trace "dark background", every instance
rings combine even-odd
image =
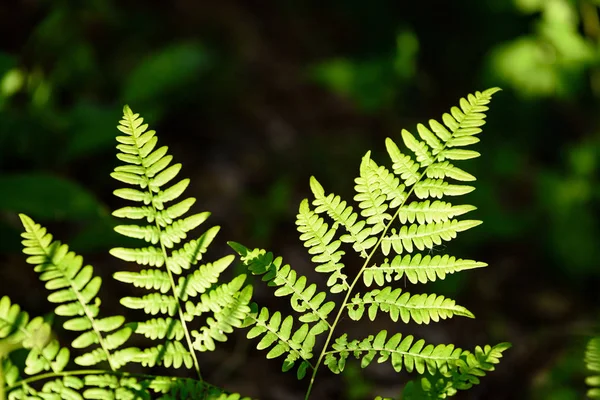
[[[476,314],[477,320],[458,318],[427,327],[390,324],[384,315],[376,324],[344,325],[355,339],[366,335],[368,329],[414,332],[437,344],[452,342],[464,347],[509,341],[514,345],[496,370],[475,389],[457,398],[482,399],[579,399],[585,396],[583,353],[586,340],[598,331],[600,236],[598,169],[600,141],[600,27],[597,0],[383,1],[251,1],[231,0],[197,1],[29,1],[1,1],[0,12],[0,290],[34,315],[51,311],[41,284],[20,253],[18,211],[28,214],[85,257],[106,280],[101,295],[107,310],[122,314],[117,298],[130,294],[130,288],[111,282],[112,272],[130,267],[106,255],[109,248],[124,243],[111,229],[115,222],[108,211],[124,205],[111,194],[120,185],[108,176],[115,166],[115,128],[125,103],[143,115],[183,167],[181,176],[193,179],[187,194],[198,198],[195,210],[211,210],[211,222],[223,228],[209,254],[214,258],[229,253],[226,239],[275,251],[302,273],[315,278],[294,226],[298,203],[309,194],[308,178],[314,174],[326,188],[350,200],[361,157],[369,149],[378,163],[389,165],[383,141],[389,136],[399,142],[402,127],[415,132],[416,123],[438,118],[468,93],[500,85],[504,90],[494,96],[478,149],[483,156],[460,166],[477,177],[476,190],[463,200],[479,208],[471,216],[485,222],[439,251],[488,262],[489,268],[465,272],[421,289],[407,283],[407,290],[434,292],[453,298]],[[265,399],[300,398],[307,382],[279,372],[281,360],[268,361],[237,335],[218,351],[202,357],[206,378],[229,389]],[[404,381],[387,367],[375,366],[363,372],[351,367],[340,378],[322,370],[313,397],[356,399],[398,394]],[[264,288],[256,292],[257,300],[272,307],[283,307]]]

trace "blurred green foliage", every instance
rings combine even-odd
[[[436,287],[437,292],[482,298],[477,320],[484,316],[513,337],[489,338],[518,342],[551,328],[577,320],[593,324],[600,302],[596,289],[600,283],[600,187],[598,183],[600,155],[600,2],[596,0],[495,0],[483,2],[394,2],[390,0],[277,2],[263,8],[242,1],[125,3],[106,0],[72,1],[8,2],[0,7],[0,103],[0,254],[20,252],[15,211],[25,212],[37,220],[64,224],[77,241],[69,240],[77,251],[109,248],[114,222],[106,210],[113,188],[105,176],[113,167],[114,126],[123,104],[128,103],[161,129],[166,142],[201,183],[192,190],[213,210],[233,239],[252,238],[255,246],[288,247],[297,244],[293,221],[299,201],[307,192],[309,175],[319,172],[328,188],[349,198],[353,185],[347,165],[355,166],[366,148],[381,149],[385,136],[398,136],[402,127],[414,131],[416,122],[437,116],[467,92],[493,86],[504,87],[496,100],[479,147],[482,156],[465,168],[479,177],[477,188],[466,201],[477,206],[476,217],[485,221],[475,234],[465,234],[463,253],[486,261],[492,266],[484,272],[449,279]],[[578,375],[574,360],[523,351],[513,359],[516,366],[535,355],[548,374]],[[535,306],[546,292],[556,293],[563,307],[544,318]],[[514,367],[504,373],[522,376],[517,393],[529,393],[536,386],[534,372]],[[548,398],[571,398],[584,387],[574,387],[569,377],[561,387],[547,389]],[[484,398],[508,398],[501,380]]]

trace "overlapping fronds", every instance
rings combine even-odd
[[[61,372],[69,362],[70,354],[68,349],[60,346],[58,342],[51,334],[51,326],[40,317],[29,320],[29,315],[20,309],[19,305],[11,304],[9,297],[5,296],[0,299],[0,360],[4,359],[10,352],[23,347],[28,350],[24,371],[28,375],[35,375],[44,371]],[[15,382],[20,376],[18,369],[11,364],[7,364],[2,369],[6,374],[6,378],[9,385]]]
[[[317,285],[313,283],[309,284],[305,276],[300,276],[287,264],[283,265],[283,261],[281,257],[274,258],[273,254],[260,249],[250,250],[242,245],[231,241],[229,245],[241,255],[241,260],[253,275],[262,276],[262,280],[272,287],[276,287],[275,296],[280,297],[289,296],[292,309],[299,315],[300,326],[294,326],[294,320],[292,316],[283,316],[279,311],[271,315],[267,308],[262,308],[258,313],[258,306],[253,303],[253,310],[246,319],[245,326],[254,326],[248,333],[248,338],[263,336],[257,347],[260,350],[273,346],[266,358],[275,358],[285,354],[286,356],[282,368],[283,372],[291,369],[297,360],[302,360],[297,371],[298,378],[303,377],[311,363],[316,336],[330,330],[331,326],[327,319],[329,314],[335,306],[334,301],[326,301],[326,292],[317,292]]]
[[[495,365],[499,363],[504,351],[512,346],[507,343],[501,343],[494,346],[485,345],[483,348],[478,345],[473,353],[467,350],[462,350],[457,358],[448,362],[449,368],[443,369],[439,369],[432,374],[428,375],[424,375],[418,380],[408,382],[403,392],[403,398],[410,399],[443,399],[457,394],[458,390],[467,390],[480,383],[480,378],[484,377],[487,372],[495,371]]]
[[[587,396],[592,399],[600,399],[600,337],[593,337],[588,343],[586,348],[584,360],[587,368],[593,375],[588,376],[586,379],[586,384],[590,387],[587,392]]]
[[[278,287],[275,296],[291,295],[292,309],[301,313],[300,322],[318,321],[329,332],[324,347],[314,366],[309,394],[318,368],[322,362],[335,372],[341,372],[350,353],[360,359],[363,368],[377,356],[380,363],[390,359],[396,371],[402,368],[422,374],[469,375],[478,364],[452,345],[425,345],[423,341],[397,333],[388,339],[386,330],[362,340],[347,341],[345,334],[332,343],[332,335],[340,318],[346,313],[352,320],[361,320],[366,313],[371,321],[381,312],[388,313],[391,320],[426,324],[455,316],[473,317],[472,313],[452,300],[437,294],[411,294],[400,289],[385,285],[405,277],[412,283],[426,283],[463,270],[484,267],[485,263],[444,254],[432,255],[433,248],[445,249],[444,242],[452,240],[460,233],[477,226],[481,221],[461,218],[465,214],[475,210],[474,206],[449,202],[444,197],[457,197],[471,192],[475,187],[463,183],[475,181],[475,176],[454,165],[459,161],[479,157],[478,152],[465,148],[477,142],[491,96],[499,89],[495,88],[469,95],[442,117],[442,124],[432,119],[427,125],[417,124],[417,136],[403,129],[400,136],[409,152],[403,152],[393,140],[388,138],[385,143],[391,162],[391,169],[376,163],[368,150],[362,159],[355,183],[354,207],[334,193],[328,193],[315,177],[310,177],[310,186],[314,199],[301,201],[296,223],[300,238],[316,266],[314,271],[325,274],[329,293],[344,295],[340,304],[328,302],[325,314],[320,308],[327,294],[310,285],[289,266],[263,250],[250,251],[241,245],[233,245],[252,274],[259,275],[271,286]],[[293,331],[293,319],[262,308],[258,316],[252,315],[253,336],[264,335],[258,348],[272,347],[268,356],[291,354],[289,338]],[[345,267],[346,243],[364,262],[357,275],[350,279]],[[363,294],[352,292],[360,277],[368,288],[374,284],[380,286]],[[499,352],[487,347],[473,356],[479,362],[489,349],[495,355]],[[338,311],[332,322],[326,319],[337,305]],[[458,362],[465,355],[466,365]]]
[[[166,146],[157,147],[157,134],[126,106],[118,129],[125,135],[117,137],[119,152],[116,156],[125,164],[116,167],[111,177],[131,186],[115,190],[114,194],[136,204],[118,209],[113,213],[116,217],[141,221],[142,225],[126,224],[118,226],[114,229],[122,235],[146,241],[150,246],[135,248],[113,248],[110,253],[120,259],[151,267],[137,271],[122,271],[115,274],[115,279],[146,289],[149,293],[140,297],[125,297],[120,302],[129,308],[142,310],[154,318],[134,324],[136,332],[154,340],[160,339],[166,341],[141,352],[134,360],[149,366],[159,364],[190,367],[195,366],[199,375],[199,369],[194,351],[214,350],[214,341],[225,341],[228,333],[241,325],[250,309],[248,305],[252,294],[250,285],[244,288],[245,276],[241,275],[228,283],[218,283],[219,275],[233,262],[233,257],[225,257],[213,263],[198,264],[218,232],[220,227],[209,227],[198,238],[188,239],[190,232],[205,222],[211,213],[205,212],[185,216],[195,202],[194,198],[180,198],[189,183],[189,179],[177,179],[182,164],[173,163]],[[201,315],[206,318],[204,326],[197,330],[188,329],[188,323]]]
[[[82,333],[72,341],[72,347],[79,349],[88,349],[85,353],[75,358],[75,363],[82,366],[95,365],[106,360],[114,371],[128,362],[137,349],[125,349],[117,350],[130,336],[132,329],[124,325],[124,316],[98,317],[100,300],[97,296],[101,285],[101,278],[93,275],[93,267],[89,265],[84,266],[82,257],[69,250],[67,245],[52,240],[52,235],[26,215],[20,214],[25,231],[22,235],[24,248],[23,252],[28,255],[27,263],[35,265],[34,270],[40,274],[39,278],[50,292],[48,300],[56,305],[55,314],[67,318],[63,324],[64,329]]]

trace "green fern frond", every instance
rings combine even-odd
[[[390,264],[387,259],[379,266],[375,265],[370,267],[366,267],[363,273],[364,284],[369,288],[375,282],[378,286],[382,286],[387,282],[398,281],[405,275],[412,284],[432,282],[438,279],[445,279],[446,275],[470,269],[485,267],[486,263],[470,260],[458,259],[453,256],[446,255],[440,256],[441,255],[432,256],[418,253],[413,256],[409,255],[402,256],[396,255]]]
[[[152,347],[134,359],[145,365],[157,364],[194,366],[200,376],[195,350],[206,351],[215,349],[214,340],[225,341],[226,335],[245,320],[252,289],[243,289],[245,275],[227,284],[219,284],[218,280],[221,273],[231,264],[233,257],[225,257],[215,262],[197,266],[218,232],[220,227],[210,227],[197,238],[188,240],[188,235],[207,220],[211,213],[203,212],[185,216],[197,200],[193,198],[179,199],[189,184],[189,179],[177,179],[182,164],[172,164],[173,159],[166,146],[157,147],[158,140],[154,131],[126,106],[118,129],[125,134],[117,137],[119,153],[117,157],[126,165],[117,166],[111,176],[121,182],[135,187],[120,188],[114,191],[115,196],[137,203],[114,211],[113,216],[147,223],[118,225],[115,230],[122,235],[146,241],[150,246],[135,248],[115,248],[110,251],[112,255],[123,260],[156,268],[137,271],[122,271],[114,274],[115,279],[146,289],[151,292],[140,297],[126,297],[120,300],[125,307],[142,310],[155,318],[133,324],[136,332],[154,340],[159,339],[168,340],[165,344]],[[213,317],[207,317],[205,326],[197,330],[190,330],[187,325],[196,317],[210,312]],[[193,267],[192,271],[185,276],[176,276]],[[195,297],[199,297],[194,304],[189,300]],[[150,357],[165,357],[153,361]]]
[[[139,363],[143,366],[148,367],[152,367],[156,365],[162,365],[166,367],[180,368],[183,364],[188,369],[193,367],[193,358],[191,352],[179,341],[175,340],[173,341],[166,341],[165,344],[160,344],[156,346],[144,349],[140,354],[136,355],[134,361]]]
[[[350,353],[361,360],[363,368],[377,356],[379,363],[391,359],[394,368],[423,373],[462,376],[467,383],[482,370],[502,351],[488,347],[472,355],[451,345],[425,346],[424,341],[397,334],[388,339],[386,330],[362,340],[347,341],[345,334],[332,343],[333,333],[343,314],[358,321],[367,310],[370,319],[374,320],[378,311],[389,312],[392,319],[426,324],[457,315],[473,318],[472,313],[452,300],[435,294],[412,295],[383,285],[406,277],[413,283],[433,281],[463,270],[484,267],[484,263],[443,254],[432,257],[429,253],[434,248],[457,237],[458,233],[476,227],[482,221],[456,218],[476,209],[470,205],[457,205],[441,199],[447,196],[457,197],[471,192],[475,187],[463,183],[475,181],[475,177],[457,166],[453,162],[478,157],[478,152],[464,148],[480,141],[476,136],[485,122],[485,112],[492,95],[500,89],[495,88],[469,95],[442,117],[443,124],[431,119],[428,126],[417,124],[418,137],[403,129],[400,136],[409,152],[403,153],[395,142],[388,138],[385,143],[392,165],[391,171],[372,160],[370,150],[363,156],[355,183],[356,209],[337,195],[328,193],[314,177],[310,177],[310,187],[315,199],[301,201],[296,225],[317,272],[327,274],[328,291],[333,294],[343,293],[344,297],[332,322],[326,319],[336,305],[328,302],[324,313],[319,311],[327,293],[316,295],[317,289],[271,253],[256,249],[251,252],[240,244],[230,243],[253,275],[261,275],[268,285],[277,287],[276,296],[292,295],[292,309],[301,313],[300,322],[317,321],[329,333],[314,369],[306,399],[310,393],[319,365],[324,362],[333,372],[341,372]],[[292,317],[282,317],[263,308],[258,316],[252,314],[245,325],[252,326],[253,336],[264,335],[258,348],[268,348],[275,345],[269,354],[277,356],[289,351]],[[365,260],[356,277],[350,280],[344,271],[345,244],[351,244],[353,250]],[[374,283],[382,287],[363,294],[352,292],[361,277],[367,287]],[[304,357],[312,356],[313,342],[309,342],[311,352]],[[318,302],[311,305],[311,298],[318,298]],[[465,384],[451,381],[455,387]],[[292,361],[299,359],[295,354]]]
[[[4,359],[9,353],[20,348],[28,349],[24,371],[27,375],[35,375],[44,371],[61,372],[66,366],[70,358],[69,350],[60,346],[57,340],[51,337],[51,328],[40,316],[30,320],[28,314],[20,309],[19,305],[11,304],[9,297],[5,296],[0,299],[0,360]],[[18,370],[7,364],[6,369],[16,381],[18,377]],[[8,387],[13,383],[8,378]]]
[[[592,399],[600,399],[600,337],[595,337],[590,339],[586,348],[584,361],[588,370],[594,374],[586,378],[586,384],[590,387],[587,392],[587,396]]]
[[[134,377],[127,376],[123,377],[106,374],[101,375],[97,374],[89,374],[84,377],[84,384],[88,387],[83,393],[84,399],[129,399],[150,400],[151,397],[147,389],[148,384]]]
[[[337,293],[349,290],[349,285],[347,281],[347,275],[341,272],[344,266],[340,261],[345,252],[337,249],[341,246],[341,241],[332,241],[336,233],[337,227],[329,228],[327,223],[313,211],[310,209],[307,199],[301,202],[296,222],[298,230],[301,234],[300,238],[309,249],[309,254],[313,255],[311,260],[319,265],[314,269],[318,272],[331,273],[327,283],[332,293]]]
[[[198,316],[209,311],[213,313],[213,317],[208,317],[206,321],[207,325],[202,327],[198,330],[193,330],[191,333],[194,338],[193,347],[199,351],[211,351],[215,349],[215,340],[222,342],[226,341],[226,334],[233,332],[234,328],[239,328],[243,326],[245,320],[251,311],[249,304],[252,296],[252,286],[248,285],[242,289],[246,276],[240,275],[227,284],[222,284],[209,292],[202,295],[199,303],[195,304],[189,301],[186,303],[185,320],[191,320],[194,316]]]
[[[421,224],[436,222],[446,222],[457,216],[459,216],[476,209],[476,207],[468,205],[453,205],[449,203],[437,200],[433,202],[426,200],[422,202],[414,201],[409,204],[402,207],[398,214],[401,223],[404,224],[408,222],[412,224],[416,221]]]
[[[84,349],[96,345],[100,346],[74,359],[77,364],[88,366],[107,360],[114,371],[131,360],[127,356],[135,351],[120,352],[114,351],[130,337],[131,329],[123,325],[125,317],[117,316],[98,318],[100,301],[97,295],[101,285],[101,278],[93,275],[93,266],[83,266],[83,258],[68,250],[68,246],[52,240],[52,236],[45,229],[22,213],[20,217],[25,229],[23,236],[24,253],[29,255],[27,262],[34,265],[34,270],[40,274],[40,279],[51,292],[48,297],[49,302],[58,304],[55,309],[56,314],[68,318],[62,326],[68,330],[83,332],[71,342],[73,347]]]
[[[263,275],[262,280],[267,282],[269,286],[279,287],[275,292],[276,297],[291,296],[290,301],[293,310],[300,314],[299,321],[307,323],[315,322],[314,331],[321,333],[332,328],[326,319],[335,306],[335,303],[331,301],[325,302],[326,298],[325,292],[316,292],[317,287],[314,283],[307,286],[307,278],[299,275],[287,264],[282,266],[284,260],[280,257],[274,258],[273,253],[260,249],[255,249],[251,251],[239,243],[229,242],[230,246],[239,254],[242,261],[253,275]]]
[[[392,248],[397,255],[405,252],[412,253],[415,247],[421,251],[432,248],[436,245],[441,245],[443,241],[449,241],[456,238],[458,232],[467,230],[481,224],[481,221],[471,220],[450,220],[452,221],[425,223],[427,224],[414,224],[409,226],[403,225],[398,232],[392,227],[390,235],[384,237],[381,243],[381,248],[383,255],[388,256]]]
[[[373,228],[366,226],[365,220],[358,220],[358,214],[353,211],[353,206],[347,206],[340,196],[332,194],[326,195],[324,190],[320,183],[314,177],[310,177],[310,186],[315,198],[312,204],[316,207],[314,211],[317,215],[325,212],[334,222],[334,228],[339,224],[345,228],[346,234],[340,236],[340,241],[346,243],[352,244],[355,251],[360,254],[363,259],[367,257],[367,250],[371,249],[377,242],[377,237],[370,237]],[[401,198],[401,197],[391,197],[392,203]],[[403,190],[398,186],[398,190]]]
[[[360,320],[364,314],[365,308],[368,308],[368,316],[371,321],[375,320],[378,311],[387,312],[390,314],[390,318],[395,322],[400,318],[405,324],[412,320],[418,324],[428,324],[432,321],[437,322],[441,319],[450,318],[455,315],[474,318],[473,314],[465,308],[456,304],[454,300],[449,299],[439,295],[431,294],[430,295],[424,294],[411,295],[407,292],[403,293],[400,288],[394,289],[390,287],[386,287],[381,290],[377,289],[370,291],[363,295],[357,293],[350,303],[346,305],[348,309],[348,316],[352,319],[356,321]]]
[[[282,355],[287,354],[282,367],[282,371],[287,371],[291,369],[297,360],[302,360],[298,368],[297,373],[298,379],[304,378],[308,367],[314,368],[309,361],[313,356],[312,352],[318,332],[315,327],[309,328],[308,324],[304,323],[297,330],[293,330],[294,321],[292,316],[288,316],[283,319],[281,312],[275,312],[271,317],[267,308],[262,308],[258,314],[250,314],[249,318],[254,326],[248,332],[247,337],[250,339],[262,336],[262,338],[257,345],[257,349],[262,350],[273,346],[266,356],[269,359],[278,357]]]
[[[210,400],[250,400],[250,397],[243,397],[239,394],[235,393],[226,393],[221,389],[208,384],[204,382],[183,378],[161,377],[159,376],[142,383],[155,393],[161,394],[159,400],[203,399]]]
[[[501,343],[494,346],[487,345],[483,347],[477,346],[474,352],[465,350],[460,353],[459,357],[450,363],[451,367],[445,371],[439,370],[435,373],[428,376],[427,375],[420,378],[417,383],[413,381],[408,382],[403,391],[403,398],[410,399],[444,399],[450,396],[454,396],[460,390],[467,390],[480,383],[480,378],[484,377],[487,372],[495,371],[495,365],[499,363],[504,351],[512,346],[507,343]]]
[[[451,345],[425,345],[425,341],[421,339],[414,342],[414,337],[410,335],[404,337],[398,333],[387,339],[387,330],[382,330],[376,336],[370,335],[362,340],[347,341],[347,333],[338,338],[332,346],[332,350],[325,352],[325,363],[333,373],[340,373],[343,369],[350,354],[361,361],[361,367],[365,368],[378,355],[377,362],[382,363],[390,360],[395,371],[399,372],[404,368],[407,372],[417,371],[420,375],[426,372],[433,374],[437,371],[445,372],[449,370],[448,365],[458,358],[462,350]]]

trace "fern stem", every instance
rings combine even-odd
[[[185,336],[187,345],[191,355],[198,378],[201,381],[203,381],[198,361],[187,326],[181,306],[180,300],[177,292],[175,283],[172,272],[167,265],[165,265],[169,278],[171,287],[176,303],[176,307],[179,317],[181,323],[184,329],[183,329]],[[166,261],[168,258],[166,250],[161,237],[160,241],[161,249]],[[161,229],[157,221],[156,225],[159,230]]]

